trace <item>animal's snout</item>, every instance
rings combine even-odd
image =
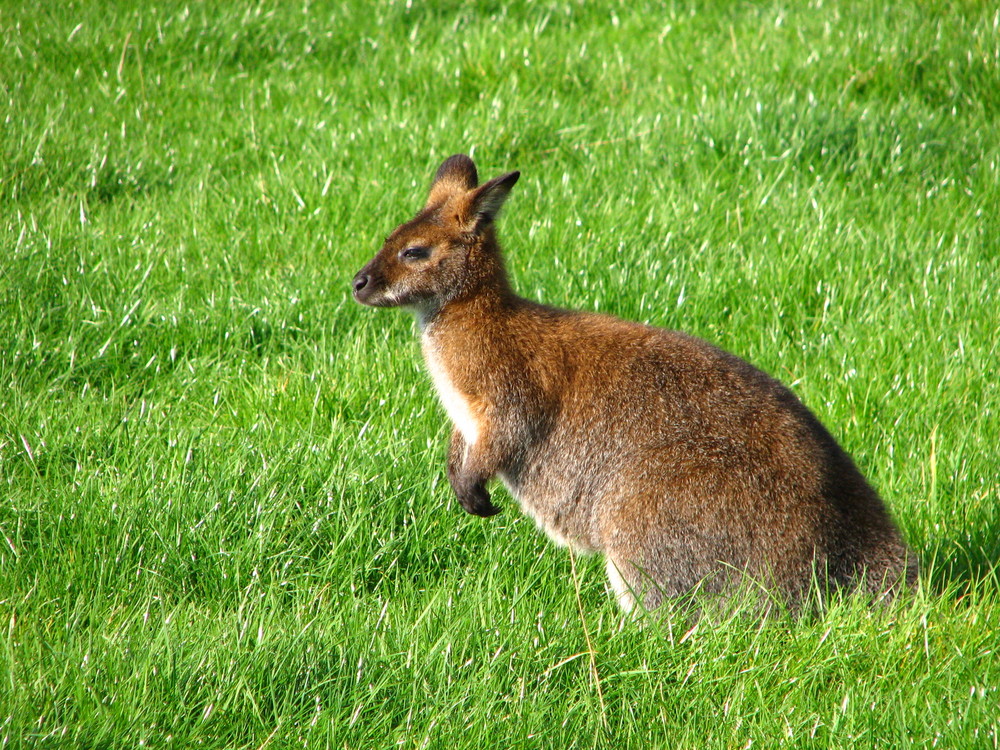
[[[365,272],[361,270],[354,278],[352,283],[354,295],[358,294],[370,283],[370,276]]]
[[[353,298],[359,303],[371,306],[384,306],[382,299],[384,292],[384,282],[377,272],[372,273],[370,264],[356,274],[352,281]]]

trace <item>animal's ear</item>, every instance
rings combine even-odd
[[[478,230],[493,222],[510,193],[511,189],[520,177],[520,171],[513,171],[491,180],[476,189],[469,194],[465,214],[466,223],[469,229]]]
[[[430,190],[425,208],[429,208],[435,205],[439,205],[455,195],[462,194],[476,188],[478,181],[477,169],[471,158],[463,154],[456,154],[445,160],[438,169]]]

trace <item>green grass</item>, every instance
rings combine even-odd
[[[1000,414],[1000,165],[1000,20],[991,4],[970,2],[719,3],[300,3],[206,4],[155,1],[131,11],[112,3],[3,3],[0,14],[0,746],[97,748],[666,747],[997,747],[1000,733]],[[693,632],[681,614],[655,628],[624,621],[605,591],[601,560],[576,560],[579,606],[568,554],[551,546],[498,490],[507,512],[487,522],[461,513],[443,476],[447,422],[430,389],[408,315],[360,308],[349,299],[349,281],[390,230],[418,209],[436,164],[455,151],[473,151],[484,177],[519,168],[523,175],[501,224],[512,275],[525,296],[687,330],[737,352],[790,384],[832,429],[884,495],[923,562],[920,590],[883,613],[849,598],[806,620],[706,617]]]

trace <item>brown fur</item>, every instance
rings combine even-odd
[[[606,554],[612,584],[626,610],[638,598],[647,609],[700,585],[708,591],[724,591],[735,578],[748,574],[797,602],[817,574],[821,582],[855,588],[860,581],[872,595],[891,594],[902,579],[912,584],[918,567],[879,497],[830,434],[786,387],[742,360],[691,336],[600,315],[554,309],[515,296],[508,283],[492,221],[519,175],[515,171],[479,186],[475,166],[467,156],[455,155],[441,165],[422,213],[394,231],[376,257],[354,278],[355,297],[366,305],[407,307],[418,315],[424,352],[441,399],[455,423],[448,459],[448,478],[463,508],[482,517],[497,512],[485,484],[498,475],[527,513],[557,542]]]

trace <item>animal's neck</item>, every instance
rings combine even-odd
[[[493,286],[480,288],[477,293],[452,300],[442,306],[432,315],[425,318],[421,326],[422,334],[441,340],[454,336],[463,339],[470,336],[480,340],[487,339],[504,331],[504,320],[518,305],[520,301],[507,284],[501,286]]]
[[[470,271],[459,288],[453,290],[452,295],[445,299],[428,300],[424,305],[412,308],[422,333],[457,328],[464,328],[486,334],[494,322],[518,304],[519,300],[510,285],[499,249],[493,242],[476,249]]]

